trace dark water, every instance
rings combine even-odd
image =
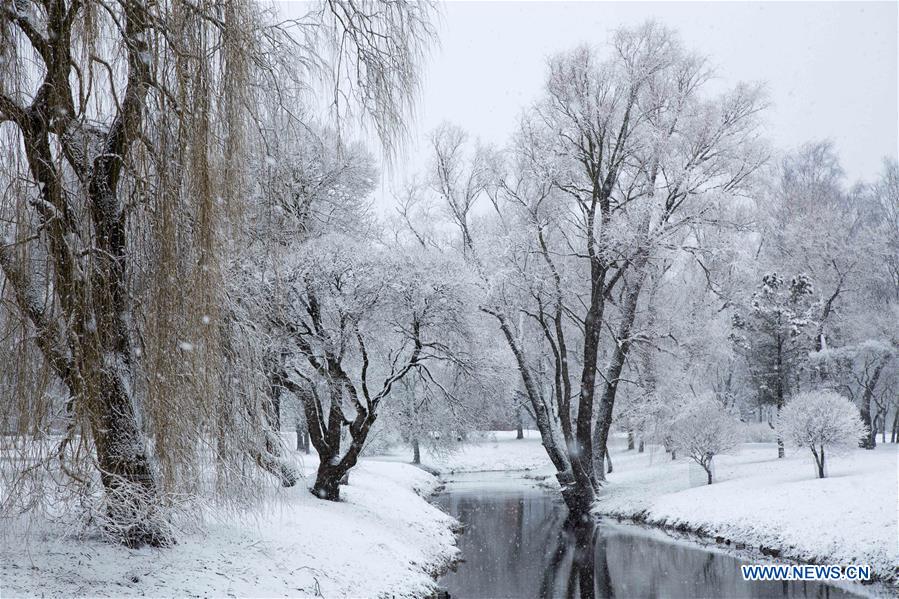
[[[464,562],[439,581],[452,598],[515,597],[643,598],[668,597],[700,598],[787,597],[841,598],[859,596],[847,590],[817,583],[785,582],[744,582],[740,573],[741,561],[728,555],[671,539],[659,532],[631,525],[603,522],[594,527],[573,528],[565,524],[566,508],[552,493],[522,484],[497,484],[496,474],[461,476],[448,481],[446,492],[435,498],[435,503],[466,525],[459,544]]]

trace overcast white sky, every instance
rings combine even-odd
[[[440,43],[429,60],[412,144],[395,177],[425,165],[425,134],[446,119],[489,142],[505,144],[522,109],[539,96],[544,80],[546,56],[585,42],[602,47],[612,30],[652,18],[677,29],[688,47],[708,55],[725,85],[742,80],[766,82],[772,104],[767,115],[769,137],[778,149],[790,149],[810,140],[828,138],[835,142],[850,180],[873,177],[880,171],[881,157],[897,153],[897,1],[880,2],[450,2],[443,4]]]

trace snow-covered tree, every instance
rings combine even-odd
[[[494,162],[491,150],[478,142],[472,151],[468,152],[468,134],[457,126],[445,122],[432,132],[429,139],[433,152],[429,184],[440,200],[440,205],[444,207],[450,220],[459,230],[462,242],[461,249],[466,256],[473,252],[473,241],[471,227],[472,212],[476,202],[494,182],[495,177],[493,171]]]
[[[813,329],[814,297],[812,284],[808,277],[801,274],[794,277],[787,284],[778,273],[770,273],[762,276],[762,282],[745,307],[733,315],[733,341],[747,361],[760,404],[774,406],[777,412],[781,410],[790,395],[797,390],[800,372],[808,358],[810,334]],[[778,439],[778,457],[784,457],[783,443]]]
[[[717,207],[742,193],[764,157],[757,142],[756,117],[763,104],[758,88],[743,84],[715,98],[704,93],[709,74],[705,61],[686,51],[674,33],[652,23],[616,32],[609,57],[584,46],[551,58],[544,95],[523,118],[495,188],[484,191],[492,201],[503,246],[493,251],[481,247],[479,264],[493,276],[483,308],[494,316],[516,361],[546,449],[555,465],[571,512],[582,513],[595,497],[603,470],[593,466],[603,458],[620,388],[632,348],[656,341],[656,333],[640,329],[651,272],[664,270],[663,260],[690,244],[692,229],[716,217]],[[520,313],[526,316],[526,326],[518,326]]]
[[[739,423],[736,417],[711,395],[706,395],[685,400],[679,407],[677,416],[671,424],[674,447],[701,466],[707,474],[707,484],[713,484],[713,471],[712,464],[714,456],[729,452],[740,443]]]
[[[715,218],[720,206],[744,193],[765,155],[757,135],[757,115],[764,104],[758,86],[740,85],[716,97],[704,89],[711,73],[703,59],[685,50],[675,33],[652,22],[616,32],[606,53],[585,46],[551,57],[544,93],[524,115],[509,148],[502,156],[477,145],[467,147],[465,134],[447,125],[435,132],[432,189],[461,235],[462,254],[483,282],[482,310],[494,318],[520,372],[522,389],[558,477],[569,509],[576,517],[587,513],[604,473],[593,464],[604,456],[619,386],[624,384],[631,348],[658,340],[657,333],[641,329],[648,299],[640,294],[657,273],[663,273],[666,258],[694,242],[695,228]],[[473,209],[477,201],[490,201],[486,212]]]
[[[818,477],[825,478],[825,450],[828,455],[847,451],[857,446],[867,432],[859,417],[858,410],[848,399],[832,391],[812,391],[796,394],[781,411],[777,424],[777,429],[780,437],[797,447],[805,447],[810,449],[815,461]]]
[[[899,336],[895,324],[896,301],[899,285],[890,267],[896,261],[897,203],[896,167],[894,161],[885,161],[882,176],[872,184],[858,183],[848,188],[836,149],[831,142],[813,142],[787,154],[772,171],[773,186],[758,198],[758,214],[761,237],[757,253],[762,269],[805,273],[814,283],[819,300],[808,308],[811,319],[806,332],[794,344],[799,358],[804,362],[803,353],[812,352],[811,361],[797,369],[788,378],[794,393],[804,386],[833,388],[856,402],[870,433],[863,444],[873,449],[876,429],[884,427],[892,401],[882,399],[890,394],[890,348]],[[750,360],[750,369],[757,378],[758,366],[753,367]]]
[[[4,136],[0,175],[5,192],[0,202],[1,222],[13,224],[0,233],[0,269],[9,302],[32,333],[29,338],[65,389],[60,419],[64,422],[62,439],[48,454],[28,456],[26,472],[35,472],[35,463],[73,477],[79,489],[102,488],[104,507],[98,512],[112,536],[128,545],[164,545],[172,539],[159,512],[163,492],[174,483],[196,486],[195,477],[176,476],[195,460],[195,438],[205,409],[192,410],[177,421],[171,409],[182,395],[155,394],[156,382],[186,374],[191,382],[182,389],[205,400],[203,409],[218,401],[216,373],[224,365],[222,327],[202,325],[200,314],[218,315],[222,297],[217,236],[226,212],[219,207],[234,199],[240,171],[234,170],[217,185],[211,167],[226,151],[235,161],[245,155],[241,143],[245,114],[232,110],[245,99],[256,77],[246,69],[253,56],[260,60],[259,14],[253,5],[235,3],[224,12],[210,3],[158,2],[15,2],[0,4],[0,124]],[[164,278],[192,286],[194,295],[190,314],[179,313],[179,304],[146,292]],[[47,430],[55,418],[32,403],[29,417],[37,429]],[[180,361],[177,367],[155,360],[157,347]],[[178,236],[181,256],[168,252]],[[164,322],[181,324],[178,338]],[[227,134],[231,140],[227,149],[216,133]],[[194,376],[208,366],[210,377]],[[154,452],[147,440],[157,434]]]
[[[470,332],[465,299],[465,274],[452,261],[423,254],[415,248],[405,253],[376,247],[361,240],[333,234],[309,241],[299,248],[296,261],[277,285],[282,286],[285,300],[269,313],[274,328],[287,333],[287,356],[278,380],[302,400],[311,440],[321,460],[312,492],[325,499],[336,500],[339,496],[339,482],[355,464],[383,405],[388,405],[400,382],[416,375],[450,397],[453,393],[432,368],[437,364],[449,364],[464,371],[472,368],[467,352]]]
[[[887,377],[899,351],[895,345],[888,340],[882,339],[867,339],[863,342],[815,352],[811,356],[812,361],[822,365],[829,374],[828,382],[858,406],[862,422],[869,433],[859,441],[860,446],[866,449],[874,449],[876,445],[876,433],[880,425],[884,424],[888,411],[893,405],[885,398],[891,391]]]
[[[421,449],[427,449],[431,454],[442,455],[452,453],[473,431],[488,430],[497,411],[497,399],[504,391],[504,378],[497,375],[495,368],[489,364],[490,356],[483,353],[476,353],[466,358],[472,367],[460,368],[454,363],[436,363],[429,366],[427,371],[415,371],[399,382],[381,418],[388,433],[398,436],[399,440],[409,445],[412,451],[412,463],[421,464]]]
[[[255,164],[258,148],[283,131],[267,129],[271,110],[295,114],[315,79],[329,79],[339,118],[346,118],[348,105],[373,125],[386,148],[392,148],[417,90],[419,62],[430,35],[430,3],[324,1],[301,20],[277,21],[269,9],[251,2],[186,1],[4,0],[0,5],[0,188],[0,284],[4,325],[19,329],[29,362],[39,354],[55,388],[52,401],[17,378],[14,394],[23,400],[0,404],[5,416],[23,424],[23,451],[2,475],[12,474],[2,508],[18,507],[19,487],[47,473],[70,481],[72,491],[102,499],[97,515],[114,538],[129,545],[163,545],[173,540],[160,509],[168,494],[229,489],[218,497],[242,496],[231,483],[247,486],[246,458],[269,470],[273,438],[252,318],[247,319],[242,294],[225,280],[232,249],[244,246],[238,235],[254,185],[248,165]],[[52,446],[40,437],[55,428],[62,440]],[[11,369],[0,368],[4,387]],[[204,443],[207,433],[217,435],[216,443]]]

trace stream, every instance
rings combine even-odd
[[[556,493],[539,488],[518,473],[493,472],[449,475],[444,477],[445,489],[433,498],[434,503],[465,525],[458,542],[462,559],[455,572],[448,573],[438,581],[452,599],[513,597],[648,598],[660,597],[709,598],[777,597],[836,598],[867,596],[865,589],[858,585],[843,588],[815,582],[747,582],[742,579],[739,566],[746,562],[720,551],[689,542],[674,539],[660,531],[635,525],[603,520],[594,527],[579,527],[575,530],[565,525],[566,508]]]

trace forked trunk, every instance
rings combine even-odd
[[[813,446],[811,448],[815,461],[818,478],[825,479],[825,460],[824,447],[822,446],[817,449]]]

